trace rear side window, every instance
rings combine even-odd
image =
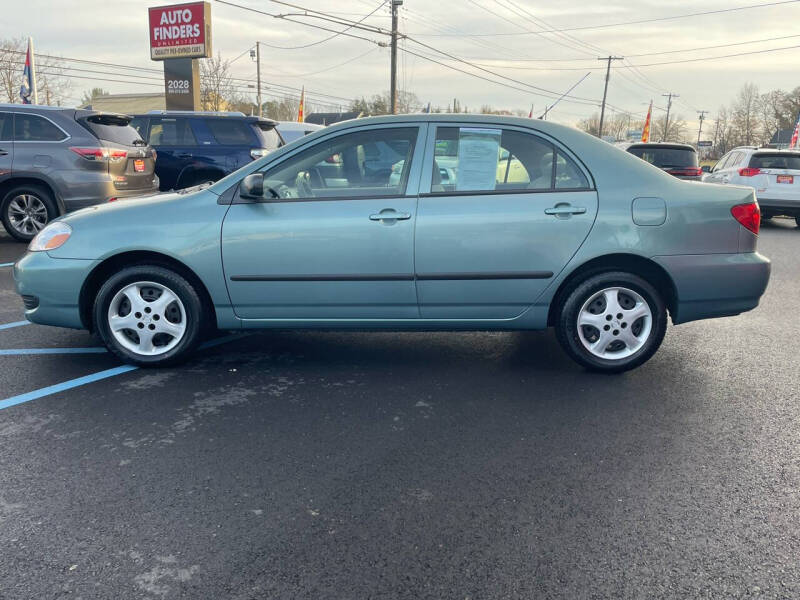
[[[785,169],[800,170],[800,155],[796,154],[780,153],[772,153],[770,154],[754,154],[751,158],[749,166],[753,168],[770,169]]]
[[[164,118],[153,118],[150,123],[149,130],[149,143],[154,146],[190,146],[197,145],[189,123],[188,119]]]
[[[40,116],[29,114],[17,113],[14,120],[15,122],[14,135],[15,141],[21,141],[54,142],[63,140],[68,137],[66,133],[55,125],[50,121]]]
[[[588,189],[590,186],[586,177],[583,173],[571,159],[558,152],[556,162],[555,189]]]
[[[696,152],[690,149],[662,147],[633,146],[628,149],[628,152],[638,157],[655,166],[662,168],[671,168],[694,167],[698,166],[698,160]]]
[[[82,122],[98,139],[109,142],[128,146],[137,145],[143,145],[143,141],[140,134],[135,128],[130,126],[128,118],[111,115],[94,115],[85,118]]]
[[[213,136],[220,145],[229,145],[252,146],[254,143],[253,135],[249,123],[239,120],[213,119],[209,119],[205,122]]]
[[[13,118],[12,114],[8,113],[0,113],[0,141],[9,141],[13,139]]]
[[[144,139],[147,133],[146,129],[147,121],[145,118],[139,117],[135,117],[130,121],[130,126],[134,128],[142,139]]]

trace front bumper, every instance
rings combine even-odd
[[[768,284],[771,268],[770,260],[756,252],[749,253],[658,256],[653,259],[664,268],[673,280],[677,294],[677,302],[672,314],[673,323],[677,324],[702,319],[736,315],[756,307]]]
[[[78,259],[54,259],[45,252],[29,252],[16,262],[13,268],[13,275],[17,293],[23,296],[32,296],[38,299],[36,307],[26,308],[24,315],[29,321],[40,324],[81,329],[85,328],[80,316],[79,303],[80,292],[85,280],[98,261]]]

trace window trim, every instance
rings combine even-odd
[[[434,121],[428,123],[428,137],[422,162],[422,170],[420,176],[419,197],[449,197],[487,195],[503,195],[582,192],[591,191],[597,192],[594,178],[589,170],[579,157],[562,143],[546,133],[536,129],[516,125],[500,123],[493,123],[489,120],[483,123],[477,124],[473,122],[446,122]],[[511,130],[535,136],[550,144],[554,147],[554,153],[553,168],[555,173],[557,153],[562,153],[564,157],[572,160],[585,176],[589,186],[585,188],[555,188],[554,172],[550,182],[554,187],[543,189],[482,190],[457,190],[438,192],[431,191],[432,183],[432,173],[436,139],[436,132],[439,127],[449,128],[478,127],[494,127],[504,130]]]
[[[10,117],[11,127],[10,126],[11,132],[11,138],[7,140],[0,139],[0,143],[9,142],[13,144],[14,140],[14,113],[7,111],[0,111],[0,118],[3,118],[4,114]]]
[[[73,137],[69,133],[51,119],[43,115],[28,111],[15,111],[10,114],[14,115],[13,121],[12,134],[14,143],[24,143],[28,144],[33,143],[44,143],[48,144],[59,143],[63,143],[68,141]],[[41,118],[51,123],[55,127],[63,133],[66,136],[60,140],[16,140],[16,121],[17,115],[28,115]]]
[[[328,201],[373,200],[384,200],[417,197],[420,177],[420,172],[422,168],[428,123],[424,122],[411,122],[407,123],[384,123],[370,126],[354,127],[336,131],[317,140],[301,144],[292,152],[268,162],[262,166],[244,174],[234,186],[236,190],[229,204],[263,204]],[[252,173],[263,173],[292,159],[301,153],[319,144],[347,135],[371,131],[377,131],[384,129],[416,129],[417,133],[414,145],[404,193],[378,196],[348,196],[326,197],[296,198],[268,198],[258,201],[242,199],[239,193],[239,185],[245,176]]]

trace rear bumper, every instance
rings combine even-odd
[[[756,252],[750,253],[659,256],[653,258],[670,274],[676,288],[677,300],[672,316],[673,323],[677,324],[702,319],[736,315],[756,307],[768,284],[771,267],[770,260]]]
[[[800,216],[800,199],[772,199],[759,197],[758,200],[759,205],[763,213],[776,214],[782,214],[790,216]]]
[[[137,189],[117,189],[112,181],[108,178],[89,182],[85,180],[79,184],[72,185],[69,189],[69,196],[63,198],[64,206],[67,213],[83,208],[106,202],[111,198],[127,198],[146,195],[159,194],[159,180],[154,174],[154,182],[150,187]]]
[[[25,316],[29,321],[40,324],[81,329],[85,327],[81,320],[79,306],[80,291],[86,278],[98,261],[94,260],[68,259],[54,259],[45,252],[28,252],[14,264],[13,275],[17,292],[22,296],[35,297],[38,302],[26,301]]]

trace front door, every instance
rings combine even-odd
[[[232,204],[224,220],[222,232],[223,267],[230,296],[236,314],[242,319],[290,321],[411,319],[419,316],[414,278],[413,239],[417,200],[416,195],[421,161],[413,156],[421,151],[421,127],[378,126],[327,137],[268,166],[264,174],[264,202]],[[387,158],[381,169],[368,168],[367,159],[377,153]]]
[[[566,265],[589,233],[597,211],[597,194],[588,175],[567,151],[554,141],[521,129],[441,125],[429,137],[423,174],[417,221],[415,248],[416,272],[421,315],[425,319],[509,319],[518,316],[528,308]]]

